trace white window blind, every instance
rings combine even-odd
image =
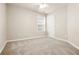
[[[44,32],[45,30],[45,17],[43,16],[37,16],[37,31],[40,32]]]

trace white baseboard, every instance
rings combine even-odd
[[[72,41],[67,41],[67,42],[77,49],[79,50],[79,47],[71,42]]]
[[[38,36],[30,37],[18,39],[7,40],[7,42],[19,41],[22,40],[34,39],[39,38],[46,37],[46,35],[40,35],[42,36]]]
[[[70,41],[66,40],[56,37],[49,37],[51,38],[63,41],[68,43],[74,47],[79,50],[79,47]]]
[[[0,49],[1,47],[0,51],[0,55],[1,53],[5,47],[7,43],[7,41],[6,41],[1,45]]]
[[[8,40],[3,43],[0,48],[1,48],[0,50],[0,54],[8,42],[18,41],[23,40],[33,39],[46,37],[45,35],[41,35],[43,36],[38,36],[25,38],[20,39]]]
[[[7,40],[7,42],[4,43],[0,51],[0,53],[1,53],[7,43],[8,42],[18,41],[23,40],[33,39],[47,37],[45,35],[43,36],[44,35],[40,36],[30,37],[27,38],[19,39],[10,40]],[[74,47],[79,50],[79,47],[71,42],[70,41],[59,38],[55,37],[48,37],[51,38],[59,40],[66,42],[70,44]]]
[[[66,42],[68,41],[54,36],[51,36],[49,37],[55,39],[60,40]]]

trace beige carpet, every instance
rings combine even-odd
[[[65,42],[60,41],[55,39],[45,38],[41,38],[37,39],[33,39],[20,41],[19,41],[7,43],[6,47],[4,49],[1,54],[6,55],[78,55],[79,54],[79,50],[78,50],[69,44]]]

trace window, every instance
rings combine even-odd
[[[45,30],[45,17],[43,16],[38,16],[37,19],[37,28],[38,32],[44,32]]]

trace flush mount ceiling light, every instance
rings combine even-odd
[[[39,9],[42,9],[48,7],[48,5],[46,4],[39,4]]]
[[[39,6],[38,7],[39,9],[43,9],[48,7],[48,5],[44,3],[37,3],[33,5]]]

